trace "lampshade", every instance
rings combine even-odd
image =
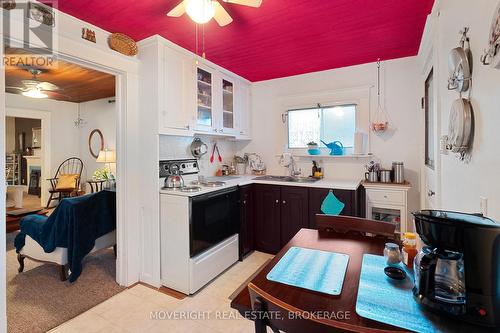
[[[97,158],[96,162],[101,163],[116,163],[116,155],[115,151],[111,150],[101,150]]]

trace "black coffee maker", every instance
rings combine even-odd
[[[416,231],[426,245],[417,255],[414,262],[415,276],[415,284],[413,291],[416,301],[429,309],[448,314],[456,318],[480,325],[496,327],[500,325],[500,224],[490,219],[477,215],[435,210],[425,210],[413,213],[415,219]]]

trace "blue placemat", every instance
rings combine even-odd
[[[344,254],[317,250],[297,247],[291,247],[286,253],[267,275],[267,279],[276,282],[333,295],[340,295],[349,258],[349,256]]]
[[[375,255],[365,254],[363,257],[356,307],[357,314],[363,317],[417,332],[425,333],[438,332],[444,332],[432,321],[432,315],[424,310],[413,298],[412,288],[414,284],[413,279],[413,272],[402,265],[399,266],[407,271],[407,276],[405,280],[399,281],[387,277],[384,272],[386,265],[384,257]]]

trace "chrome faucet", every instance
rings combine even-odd
[[[295,160],[292,154],[290,157],[290,163],[288,166],[289,172],[291,177],[296,177],[301,175],[301,169],[297,170],[295,170],[296,165],[295,164]]]

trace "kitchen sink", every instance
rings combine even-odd
[[[260,176],[252,179],[254,179],[254,180],[275,181],[287,182],[304,183],[313,183],[317,181],[317,179],[309,177],[300,177],[284,176],[280,176],[266,175],[264,176]]]

